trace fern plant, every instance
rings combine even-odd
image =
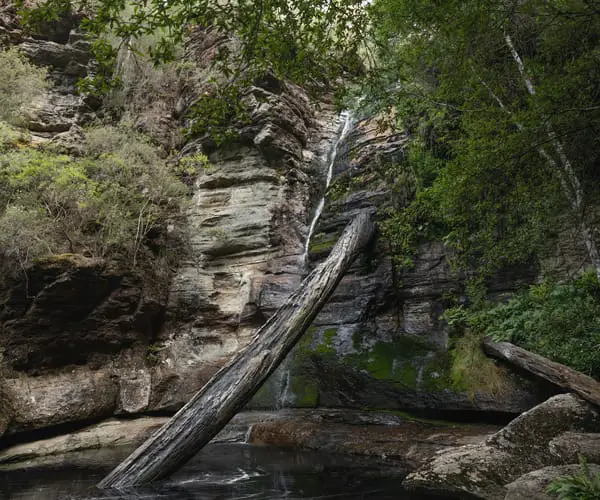
[[[587,461],[584,457],[580,456],[580,472],[572,475],[558,477],[551,482],[547,489],[547,494],[556,496],[558,500],[600,500],[600,473],[593,474],[590,470]]]

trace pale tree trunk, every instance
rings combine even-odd
[[[562,143],[551,125],[550,120],[546,119],[547,135],[552,146],[556,152],[560,161],[560,166],[541,148],[541,154],[553,167],[557,168],[565,196],[571,205],[571,209],[578,219],[580,233],[592,264],[595,269],[596,275],[600,281],[600,253],[595,238],[594,231],[586,219],[584,212],[584,198],[582,186],[573,166],[566,154]],[[516,49],[509,34],[505,32],[505,41],[518,68],[528,93],[533,97],[536,93],[535,88],[531,79],[528,75],[523,61]],[[496,96],[498,101],[502,104]]]
[[[115,488],[120,489],[164,478],[178,469],[212,439],[249,400],[283,360],[311,323],[355,258],[371,239],[376,228],[368,213],[361,213],[349,224],[326,260],[311,273],[288,299],[262,327],[258,329],[249,344],[235,356],[231,362],[223,368],[172,418],[98,484],[99,488]]]

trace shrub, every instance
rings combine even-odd
[[[598,500],[600,497],[600,473],[592,474],[585,459],[580,456],[580,473],[567,476],[558,477],[551,482],[547,489],[548,495],[555,495],[560,500]]]
[[[4,122],[0,121],[0,154],[14,148],[21,144],[27,143],[29,139],[26,131],[20,130],[15,128]]]
[[[24,57],[14,48],[8,48],[10,49],[0,50],[0,120],[13,123],[18,122],[18,117],[22,106],[34,99],[42,93],[48,85],[46,78],[47,74],[45,69],[37,67],[26,61]]]
[[[82,253],[97,257],[124,255],[129,257],[135,265],[143,246],[160,235],[163,248],[166,240],[168,222],[180,214],[187,188],[168,167],[158,150],[142,136],[124,127],[90,128],[84,148],[86,156],[75,159],[69,156],[28,148],[13,149],[0,157],[0,238],[3,254],[18,258],[23,268],[33,259],[62,252]]]
[[[34,259],[56,252],[59,247],[58,232],[44,212],[38,208],[28,208],[16,205],[8,205],[0,218],[0,247],[5,256],[16,261],[23,271]]]

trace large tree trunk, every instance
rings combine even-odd
[[[489,338],[485,338],[483,345],[484,351],[490,356],[497,358],[528,372],[549,382],[564,390],[574,392],[590,402],[600,406],[600,383],[594,379],[580,372],[514,345],[508,342],[495,342]]]
[[[305,279],[300,286],[263,326],[258,329],[250,343],[227,365],[223,368],[172,418],[98,484],[102,488],[123,488],[164,478],[178,469],[212,439],[249,400],[281,362],[311,323],[359,252],[364,248],[374,234],[375,227],[369,214],[361,213],[349,224],[326,260]]]

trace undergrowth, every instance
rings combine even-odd
[[[449,309],[445,314],[445,319],[452,325],[468,329],[481,336],[487,335],[496,340],[506,340],[596,378],[600,378],[600,284],[594,272],[587,272],[575,279],[562,283],[551,280],[531,286],[517,294],[505,303],[497,304],[488,302],[478,307],[467,307],[463,305]]]

